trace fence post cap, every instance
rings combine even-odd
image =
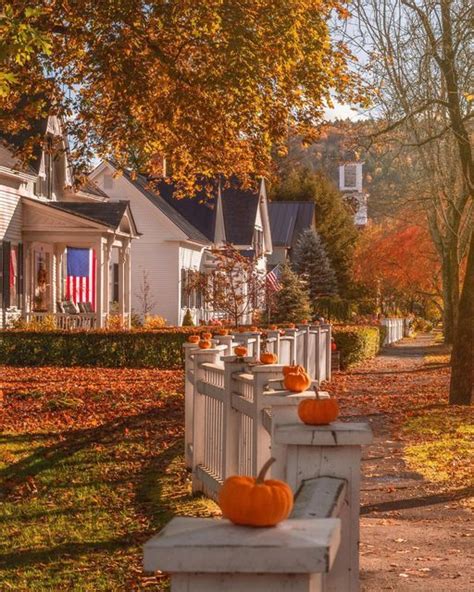
[[[149,571],[160,570],[173,573],[320,573],[329,571],[335,558],[340,542],[340,518],[330,518],[322,520],[308,519],[293,519],[287,520],[272,528],[254,528],[235,525],[224,519],[220,520],[205,518],[175,517],[163,530],[144,545],[144,570]]]
[[[275,433],[275,439],[276,443],[290,445],[337,446],[343,446],[362,445],[371,443],[373,438],[373,433],[368,423],[350,423],[334,422],[328,425],[316,426],[312,426],[301,423],[290,424],[277,427]]]

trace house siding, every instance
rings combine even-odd
[[[13,242],[17,242],[21,241],[22,222],[22,208],[19,184],[12,180],[0,178],[0,240],[7,240]]]
[[[111,200],[128,200],[138,229],[142,236],[132,244],[132,310],[142,317],[144,312],[143,299],[144,277],[147,277],[150,299],[152,303],[150,314],[163,316],[169,324],[176,325],[181,323],[183,314],[181,309],[180,294],[180,271],[182,267],[199,269],[202,252],[201,248],[184,247],[180,245],[185,235],[155,206],[137,189],[122,176],[117,176],[105,186],[104,180],[105,174],[109,174],[106,168],[93,177],[98,186],[110,196]]]

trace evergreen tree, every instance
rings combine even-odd
[[[349,297],[352,289],[352,264],[358,235],[349,206],[345,203],[342,195],[329,179],[322,173],[303,168],[293,168],[271,192],[272,199],[278,201],[313,201],[315,205],[315,222],[316,230],[325,244],[328,256],[337,277],[338,291],[342,297]]]
[[[272,308],[272,321],[283,323],[288,322],[297,323],[309,318],[311,313],[307,291],[305,285],[298,276],[288,265],[284,265],[282,269],[280,280],[281,288],[274,296],[274,305]]]
[[[337,281],[335,273],[328,258],[325,247],[319,235],[312,229],[306,229],[301,236],[296,245],[293,257],[295,270],[306,280],[308,287],[311,300],[314,306],[314,302],[318,297],[327,296],[332,296],[337,294]]]
[[[194,326],[194,323],[192,314],[190,310],[188,309],[187,309],[183,319],[182,326]]]

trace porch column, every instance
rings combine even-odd
[[[131,242],[129,238],[126,243],[125,253],[124,272],[124,294],[125,312],[127,315],[127,325],[129,329],[131,326],[131,261]]]
[[[104,293],[104,252],[102,239],[95,245],[97,263],[96,284],[96,305],[97,327],[102,329],[104,326],[104,309],[103,305]]]
[[[112,251],[112,247],[113,239],[108,238],[104,245],[103,281],[103,296],[104,300],[103,305],[103,311],[107,321],[109,313],[110,297],[110,268]]]
[[[126,321],[127,326],[130,327],[130,308],[131,299],[130,297],[132,281],[130,259],[130,241],[124,241],[120,248],[119,259],[119,313],[122,319]],[[126,314],[128,318],[124,318]]]
[[[32,243],[28,241],[29,242],[24,242],[24,278],[23,313],[28,313],[32,311]]]
[[[55,284],[52,291],[53,305],[53,312],[58,312],[57,307],[57,302],[62,300],[62,275],[63,259],[65,250],[65,246],[57,242],[54,246],[54,262],[55,280]]]

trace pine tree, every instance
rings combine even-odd
[[[328,296],[333,296],[337,294],[337,278],[327,255],[325,247],[319,235],[312,229],[307,229],[303,233],[298,241],[293,255],[294,267],[297,273],[301,275],[306,281],[308,286],[310,298],[312,303],[319,297]]]
[[[309,318],[311,313],[307,291],[303,283],[296,273],[286,264],[282,269],[280,280],[281,288],[274,296],[274,306],[272,312],[272,321],[283,323],[288,322],[292,322],[297,323]]]

